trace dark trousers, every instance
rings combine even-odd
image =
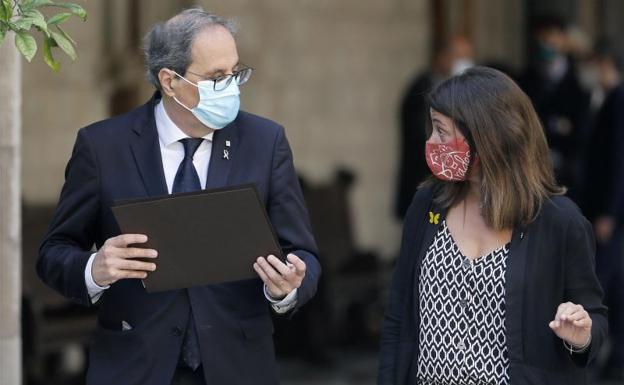
[[[176,370],[172,381],[172,385],[206,385],[202,366],[198,367],[197,370],[193,371],[189,368],[185,366],[179,366]]]
[[[605,303],[609,308],[609,321],[610,337],[612,344],[612,350],[606,366],[613,368],[624,368],[624,257],[624,228],[619,228],[615,230],[611,240],[605,243],[598,243],[597,247],[596,262],[596,268],[597,274],[605,294]]]

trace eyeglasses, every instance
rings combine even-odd
[[[213,81],[213,87],[215,91],[221,91],[227,88],[231,83],[234,79],[238,85],[242,85],[246,83],[249,79],[254,69],[250,67],[243,67],[243,68],[236,70],[231,74],[220,76],[213,78],[205,78],[201,75],[188,70],[186,72],[190,73],[198,77],[203,81]]]

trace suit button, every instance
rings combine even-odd
[[[181,337],[183,334],[183,330],[180,328],[176,326],[172,328],[172,334],[177,337]]]

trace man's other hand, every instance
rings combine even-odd
[[[254,269],[266,285],[269,295],[275,299],[282,299],[295,289],[299,288],[305,276],[306,266],[305,262],[293,254],[288,254],[286,264],[272,254],[267,257],[259,257],[253,265]]]

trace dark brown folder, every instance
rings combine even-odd
[[[127,234],[146,234],[149,242],[136,246],[156,249],[159,254],[156,260],[157,270],[149,273],[143,284],[148,292],[185,288],[258,277],[252,266],[258,256],[274,255],[282,259],[282,252],[260,197],[253,185],[242,186],[169,195],[164,197],[128,200],[116,202],[112,209],[122,233]]]

